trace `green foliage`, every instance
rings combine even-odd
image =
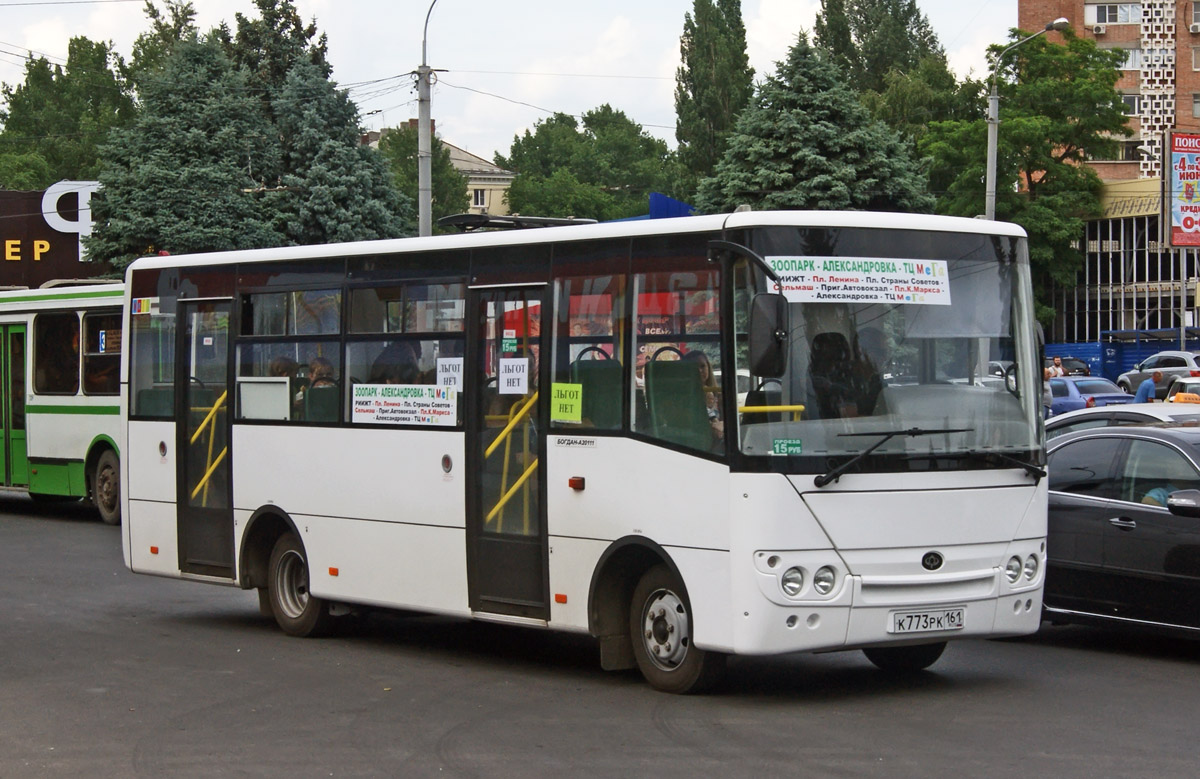
[[[906,74],[916,69],[923,58],[934,56],[944,60],[944,54],[927,19],[920,11],[915,0],[821,0],[821,8],[814,26],[814,44],[828,52],[831,59],[846,75],[859,91],[884,92],[887,75],[894,69]]]
[[[249,87],[262,98],[267,115],[274,118],[275,104],[288,79],[289,74],[296,63],[306,61],[317,68],[323,78],[328,79],[332,72],[332,66],[328,63],[326,35],[319,34],[314,20],[305,26],[292,0],[253,0],[261,18],[253,19],[236,13],[236,35],[231,39],[225,32],[225,45],[227,53],[236,66],[247,70]]]
[[[99,176],[101,189],[92,200],[96,225],[86,245],[92,259],[112,262],[120,269],[142,254],[164,251],[175,254],[279,245],[283,236],[274,228],[275,211],[252,191],[261,180],[272,181],[278,176],[280,152],[275,130],[261,112],[259,101],[248,92],[245,77],[235,69],[214,39],[180,42],[160,72],[147,75],[143,84],[142,110],[132,126],[115,130],[101,151],[105,162]]]
[[[449,151],[434,136],[431,140],[431,214],[434,233],[449,232],[437,226],[437,221],[444,216],[466,212],[468,208],[467,180],[452,164]],[[397,189],[412,201],[417,202],[419,194],[419,179],[418,164],[419,134],[416,127],[402,126],[390,130],[380,139],[379,150],[390,170]]]
[[[0,153],[0,189],[35,191],[44,189],[55,180],[49,164],[38,152],[14,153]]]
[[[535,124],[534,132],[515,137],[508,158],[496,155],[495,164],[518,174],[507,195],[511,212],[529,215],[564,217],[570,216],[608,220],[646,214],[650,192],[655,191],[678,197],[682,170],[664,142],[648,134],[622,112],[606,104],[583,114],[581,125],[570,115],[558,114]]]
[[[125,72],[126,79],[133,85],[134,91],[140,94],[142,83],[147,75],[159,71],[180,41],[195,39],[199,32],[194,23],[196,12],[191,2],[187,0],[164,0],[165,12],[159,10],[152,0],[146,0],[144,11],[150,23],[150,30],[139,35],[133,44],[130,62]]]
[[[905,142],[892,130],[872,118],[834,65],[801,35],[776,73],[760,85],[753,100],[743,112],[714,176],[702,181],[695,206],[703,212],[724,212],[743,204],[766,209],[850,209],[908,211],[930,211],[934,202]]]
[[[1083,235],[1086,221],[1100,216],[1099,195],[1102,184],[1092,169],[1084,164],[1089,157],[1103,158],[1113,152],[1118,137],[1130,135],[1120,94],[1115,89],[1123,53],[1097,48],[1094,41],[1079,38],[1067,30],[1060,45],[1042,38],[1033,39],[1007,55],[998,74],[1001,123],[998,134],[996,218],[1021,224],[1029,234],[1035,289],[1042,304],[1049,301],[1053,284],[1072,285],[1083,258],[1078,242]],[[938,211],[967,216],[984,213],[986,150],[986,122],[982,119],[934,123],[922,143],[922,151],[932,159],[931,180],[939,196]],[[993,59],[1005,46],[997,44],[991,48]],[[1011,41],[1026,35],[1013,30]],[[1042,313],[1053,313],[1043,305]]]
[[[413,202],[394,187],[384,159],[374,150],[359,144],[357,109],[344,92],[335,88],[321,67],[305,59],[296,60],[276,101],[276,124],[281,140],[284,173],[280,179],[286,191],[273,196],[281,215],[282,230],[287,242],[300,245],[397,237],[413,233]]]
[[[984,87],[982,82],[970,79],[958,83],[948,68],[945,58],[937,55],[930,55],[921,59],[914,70],[903,72],[895,68],[884,76],[884,88],[882,92],[866,91],[860,97],[872,115],[908,138],[918,141],[925,135],[931,122],[976,118],[985,112]]]
[[[78,37],[69,41],[66,67],[53,66],[44,58],[29,58],[26,62],[24,83],[13,87],[4,84],[2,91],[7,108],[0,115],[5,127],[0,135],[0,145],[5,157],[15,157],[4,165],[6,169],[19,170],[22,186],[38,190],[60,179],[94,179],[99,167],[98,146],[111,128],[125,126],[133,119],[134,104],[117,72],[123,65],[109,45]],[[11,186],[15,183],[0,178],[0,185]],[[34,158],[40,158],[46,166],[35,163]]]
[[[679,161],[691,179],[686,189],[691,190],[698,179],[711,175],[724,150],[727,138],[738,115],[752,96],[754,70],[749,67],[740,0],[695,0],[693,14],[685,14],[684,29],[680,44],[682,65],[676,72],[675,106],[677,118],[676,134]]]

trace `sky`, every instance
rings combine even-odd
[[[425,37],[428,65],[440,71],[430,102],[439,138],[485,159],[509,152],[513,139],[556,111],[576,115],[607,103],[674,147],[674,81],[684,17],[694,0],[606,0],[600,3],[564,0],[434,0]],[[401,124],[417,116],[416,90],[411,74],[422,61],[423,28],[431,0],[294,0],[297,10],[326,34],[333,78],[359,106],[363,126],[371,130]],[[112,42],[117,52],[128,58],[135,37],[148,28],[141,0],[0,0],[0,81],[13,86],[24,81],[23,60],[29,51],[56,64],[65,63],[68,41],[77,35]],[[1002,41],[1017,21],[1017,0],[918,0],[958,75],[986,76],[985,50],[989,44]],[[801,31],[811,31],[820,0],[742,0],[749,58],[758,79],[773,72]],[[257,15],[252,0],[192,0],[202,32],[225,22],[234,27],[235,14]]]

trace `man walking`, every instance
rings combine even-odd
[[[1156,399],[1156,386],[1162,379],[1162,375],[1161,371],[1155,371],[1151,377],[1144,380],[1139,386],[1133,401],[1134,403],[1151,402]]]

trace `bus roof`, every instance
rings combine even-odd
[[[0,291],[0,306],[14,304],[52,302],[81,301],[122,297],[125,285],[121,282],[99,284],[84,284],[37,288],[15,289]]]
[[[214,265],[327,258],[332,255],[351,256],[474,248],[657,235],[667,233],[717,232],[722,230],[777,226],[814,227],[846,227],[919,230],[1026,237],[1025,231],[1016,224],[959,217],[855,211],[747,211],[734,213],[650,220],[622,221],[506,231],[475,232],[458,234],[218,252],[144,257],[133,261],[128,270],[164,268],[193,264]]]

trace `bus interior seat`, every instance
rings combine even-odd
[[[334,385],[324,386],[309,387],[304,396],[305,416],[306,421],[321,422],[338,422],[339,414],[340,392],[338,386]]]
[[[779,422],[783,420],[783,414],[779,412],[752,411],[752,407],[765,406],[779,406],[782,402],[782,392],[778,389],[756,389],[748,392],[744,404],[747,410],[742,413],[743,421],[748,423]]]
[[[713,447],[713,434],[707,411],[707,405],[697,365],[690,361],[650,361],[646,367],[646,390],[652,435],[658,438],[692,448],[708,451]]]
[[[157,387],[138,390],[135,414],[140,415],[162,417],[174,417],[174,391],[173,387]]]
[[[614,359],[579,359],[571,364],[571,380],[581,386],[582,418],[598,429],[620,429],[622,413],[621,392],[623,375],[621,362]]]

